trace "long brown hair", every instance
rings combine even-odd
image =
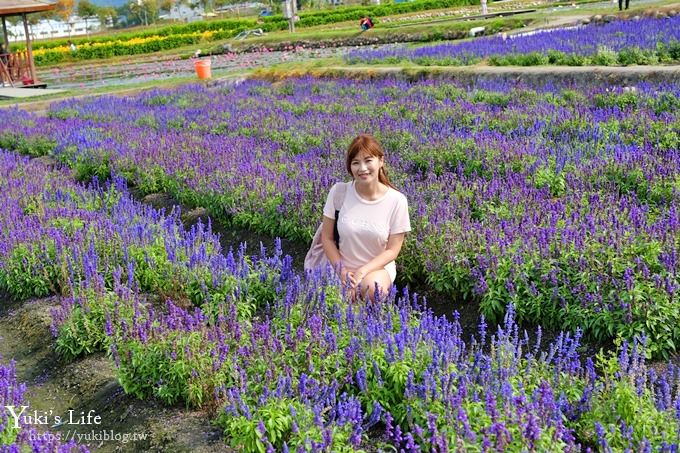
[[[384,162],[384,152],[381,146],[373,136],[368,134],[359,134],[351,143],[348,148],[346,156],[346,167],[349,174],[353,177],[351,169],[351,162],[362,151],[368,154],[383,160],[383,165],[379,171],[378,178],[379,182],[391,188],[396,189],[389,180]]]

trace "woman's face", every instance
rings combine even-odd
[[[383,166],[383,159],[375,156],[364,151],[360,151],[351,162],[351,167],[352,175],[355,181],[363,183],[368,183],[377,182],[380,168]]]

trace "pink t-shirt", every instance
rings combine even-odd
[[[405,196],[399,191],[389,188],[385,195],[378,200],[370,201],[360,198],[355,189],[353,182],[347,184],[346,195],[340,211],[338,223],[338,231],[340,236],[339,247],[341,257],[345,266],[351,269],[356,269],[367,263],[386,249],[389,235],[407,232],[411,230],[407,200]],[[338,183],[331,188],[323,211],[325,217],[335,219],[335,208],[333,202],[333,196]],[[394,260],[385,266],[393,282],[396,275],[396,266]]]

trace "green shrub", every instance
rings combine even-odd
[[[618,54],[614,51],[605,46],[598,46],[597,52],[591,57],[592,63],[596,65],[609,66],[618,64]]]
[[[205,356],[191,355],[192,351],[200,350],[205,341],[196,331],[188,334],[181,332],[173,332],[172,337],[164,341],[142,343],[138,341],[121,341],[116,345],[120,355],[120,365],[118,369],[118,379],[125,392],[141,399],[156,396],[167,404],[174,404],[180,402],[195,406],[201,406],[209,396],[202,385],[191,385],[197,380],[192,377],[192,369],[196,374],[211,366]],[[174,359],[168,351],[177,351],[177,355]]]
[[[616,107],[622,109],[633,108],[637,108],[641,100],[639,95],[633,91],[618,93],[599,93],[594,96],[594,102],[597,107],[604,108]]]
[[[672,40],[668,45],[668,52],[669,56],[672,60],[676,61],[680,60],[680,41],[678,41]]]
[[[643,376],[622,371],[618,358],[614,352],[606,354],[601,352],[596,357],[597,365],[603,374],[600,385],[594,387],[591,406],[575,423],[576,432],[579,438],[591,444],[596,444],[598,440],[594,427],[596,422],[601,424],[611,451],[623,451],[629,448],[630,443],[622,431],[622,425],[630,430],[630,436],[637,446],[645,439],[652,445],[660,445],[676,441],[677,425],[668,412],[660,411],[655,403],[655,396],[648,388],[638,391],[638,379]]]
[[[116,301],[117,296],[113,293],[99,294],[91,290],[86,290],[74,296],[79,302],[73,306],[71,313],[67,320],[59,327],[56,342],[56,351],[62,356],[70,360],[74,359],[82,355],[89,354],[100,351],[108,351],[110,343],[110,338],[106,331],[107,317],[115,308],[122,318],[132,321],[134,312],[131,307],[120,301]]]
[[[618,62],[623,65],[652,65],[658,63],[658,58],[655,53],[656,52],[646,49],[641,49],[637,47],[630,48],[625,48],[618,52]]]
[[[48,155],[52,154],[56,146],[56,140],[38,135],[31,137],[12,132],[4,132],[0,134],[0,149],[3,149],[34,157]]]
[[[54,241],[45,240],[40,245],[34,244],[22,244],[14,248],[7,259],[0,274],[0,290],[4,291],[17,300],[23,300],[32,297],[44,297],[50,294],[58,293],[64,284],[65,278],[62,273],[61,267],[55,264],[55,250]]]
[[[282,451],[284,442],[290,446],[311,446],[311,442],[320,443],[323,439],[322,429],[314,423],[314,414],[307,405],[295,400],[273,398],[265,404],[257,408],[256,412],[250,417],[240,416],[235,417],[222,412],[217,420],[217,424],[222,427],[226,438],[230,440],[231,445],[236,451],[257,452],[263,453],[268,450],[262,440],[265,434],[260,431],[260,419],[265,427],[268,441],[273,444],[276,451]],[[330,451],[341,453],[357,452],[348,440],[352,434],[349,423],[343,426],[333,424],[330,428],[331,432]],[[293,428],[293,410],[295,414],[296,429]]]
[[[558,51],[553,49],[549,49],[547,53],[548,60],[550,64],[559,65],[563,65],[566,56],[564,52]]]
[[[489,91],[480,89],[476,90],[472,96],[472,102],[480,104],[487,104],[504,108],[508,106],[511,100],[511,93],[504,93],[496,91]]]

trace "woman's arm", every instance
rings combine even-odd
[[[391,234],[388,238],[386,249],[367,263],[355,271],[352,276],[355,282],[356,283],[360,282],[365,276],[371,272],[384,268],[389,263],[395,260],[399,254],[405,239],[405,233],[400,233],[396,234]]]

